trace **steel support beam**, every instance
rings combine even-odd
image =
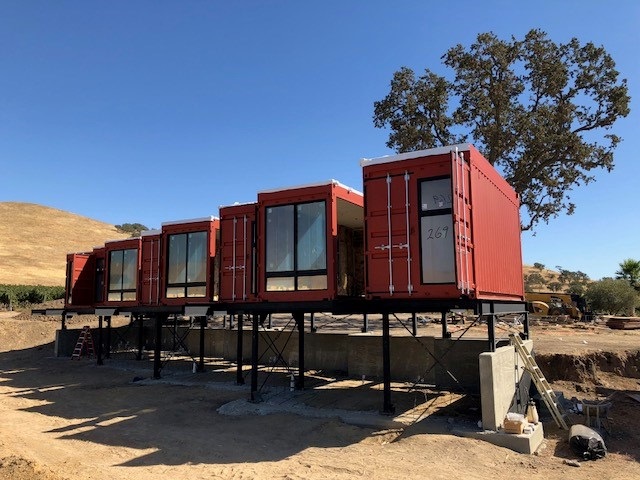
[[[524,330],[524,334],[525,340],[528,340],[529,338],[529,318],[528,311],[525,311],[524,314],[524,320],[523,324]]]
[[[418,333],[417,332],[417,317],[416,312],[412,312],[412,335],[415,337],[417,337]]]
[[[251,381],[251,394],[250,401],[255,402],[259,402],[260,400],[258,392],[258,365],[259,331],[259,314],[254,312],[252,322],[252,358]]]
[[[305,364],[304,359],[305,355],[304,340],[304,312],[296,312],[292,315],[297,325],[298,333],[298,376],[296,380],[295,385],[296,390],[304,390],[304,384]]]
[[[66,314],[64,311],[61,316],[61,330],[65,330],[67,329],[66,322]]]
[[[199,317],[200,323],[199,353],[200,354],[197,372],[205,372],[204,363],[205,338],[205,328],[207,324],[207,318],[208,317],[204,316]]]
[[[238,312],[237,331],[237,342],[236,365],[236,385],[244,385],[243,368],[243,328],[244,312]]]
[[[315,323],[314,312],[311,312],[310,315],[310,331],[311,333],[315,333],[317,332],[317,328],[315,327]]]
[[[451,334],[448,330],[447,321],[447,312],[445,311],[444,310],[441,314],[442,335],[443,339],[447,338],[451,338]]]
[[[97,365],[103,365],[102,351],[103,339],[103,318],[102,316],[98,316],[98,333],[97,356]]]
[[[142,356],[144,345],[144,315],[135,314],[135,317],[139,323],[138,328],[138,350],[136,359],[139,361],[142,360]]]
[[[162,326],[164,321],[168,318],[166,314],[155,314],[155,334],[154,357],[154,367],[153,378],[157,379],[161,378],[160,372],[161,370],[161,358],[162,336]]]
[[[489,348],[491,352],[496,352],[495,324],[495,314],[491,313],[492,314],[487,315],[487,323],[489,343]]]
[[[107,325],[106,334],[106,347],[105,358],[108,359],[110,358],[111,346],[111,321],[112,317],[110,316],[104,316]]]
[[[395,408],[391,402],[391,384],[390,353],[390,336],[389,313],[382,313],[382,328],[383,366],[383,414],[392,414],[395,412]]]
[[[368,323],[368,316],[365,312],[363,315],[363,325],[362,330],[361,328],[362,333],[367,333],[369,324]]]

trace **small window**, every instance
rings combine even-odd
[[[110,252],[109,261],[109,275],[107,301],[136,301],[138,266],[138,249],[127,249],[125,250],[116,250]]]
[[[420,204],[421,272],[422,284],[434,284],[455,283],[456,276],[455,267],[454,231],[452,213],[452,196],[451,177],[423,180],[420,184]]]
[[[166,298],[206,297],[206,289],[208,254],[208,235],[205,231],[188,233],[169,235],[168,246],[168,256],[167,279]]]
[[[327,288],[327,265],[326,252],[327,248],[326,229],[326,205],[324,201],[270,207],[266,209],[266,291],[322,290]]]

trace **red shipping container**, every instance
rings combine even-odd
[[[166,305],[181,305],[197,303],[206,303],[217,300],[217,286],[218,266],[216,260],[216,255],[220,225],[219,219],[215,217],[208,217],[196,219],[162,223],[162,245],[163,253],[161,302]]]
[[[220,258],[220,302],[252,302],[258,300],[256,293],[257,287],[255,283],[256,279],[256,220],[257,202],[245,204],[238,204],[220,208],[220,232],[221,241],[219,254]]]
[[[93,278],[94,284],[94,292],[93,305],[103,305],[106,294],[105,290],[106,284],[106,247],[95,247],[92,253],[94,260],[94,274]]]
[[[94,299],[94,257],[92,252],[85,252],[81,253],[71,253],[67,254],[67,268],[65,288],[65,308],[74,307],[87,307],[93,305]]]
[[[487,300],[522,301],[524,297],[518,196],[487,160],[470,144],[456,145],[378,158],[362,160],[365,196],[366,252],[366,293],[369,298],[409,298],[452,299],[465,298]]]
[[[105,287],[105,294],[102,305],[112,307],[126,307],[139,305],[140,297],[140,284],[139,280],[141,255],[141,237],[105,242],[105,258],[106,264]]]
[[[146,306],[160,305],[161,301],[161,277],[162,267],[161,256],[162,250],[161,246],[162,234],[161,230],[146,230],[141,233],[141,293],[140,304]]]
[[[363,294],[362,236],[363,228],[363,195],[357,191],[332,180],[324,183],[258,193],[258,291],[260,300],[286,302],[332,300],[342,296],[357,296]]]

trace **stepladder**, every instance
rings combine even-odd
[[[567,415],[557,396],[540,369],[532,354],[522,340],[519,334],[512,333],[509,335],[511,343],[524,363],[524,369],[529,372],[534,383],[540,395],[550,412],[557,426],[565,430],[569,430]]]
[[[90,357],[94,356],[94,345],[90,328],[89,326],[84,326],[81,331],[73,351],[71,359],[80,359],[84,355],[90,358]]]

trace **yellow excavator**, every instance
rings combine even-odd
[[[567,315],[573,319],[580,320],[585,312],[586,308],[586,303],[584,299],[578,295],[574,294],[551,292],[525,292],[525,298],[529,305],[529,312],[535,314],[545,316],[554,316]]]

